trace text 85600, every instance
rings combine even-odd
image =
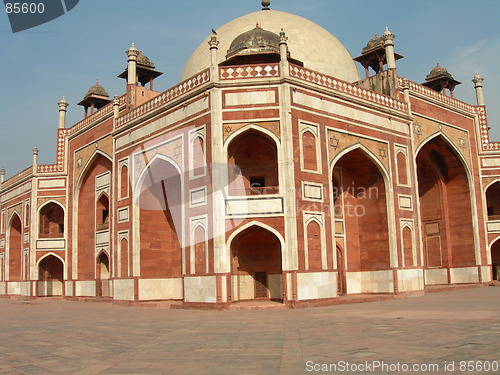
[[[9,3],[5,3],[5,9],[7,14],[40,14],[44,13],[45,8],[44,3],[20,3],[16,2],[12,3],[8,2]]]

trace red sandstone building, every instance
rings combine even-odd
[[[127,80],[125,94],[111,98],[99,84],[93,85],[80,103],[85,109],[85,119],[70,127],[65,127],[66,101],[59,102],[59,128],[57,132],[57,159],[55,165],[38,165],[36,149],[32,166],[5,181],[2,173],[0,189],[0,295],[9,296],[109,297],[116,301],[178,301],[222,307],[242,300],[271,299],[290,305],[334,302],[340,295],[421,293],[430,285],[486,283],[498,276],[494,265],[500,262],[500,144],[490,142],[480,76],[474,77],[477,106],[454,99],[452,93],[458,83],[443,67],[435,67],[422,85],[397,75],[393,36],[389,31],[371,40],[354,61],[343,45],[323,28],[298,16],[268,9],[264,0],[264,9],[229,22],[203,41],[186,64],[181,83],[164,92],[153,91],[153,80],[160,75],[153,63],[132,45],[127,52],[128,68],[118,76]],[[355,61],[364,66],[367,76],[360,78]]]

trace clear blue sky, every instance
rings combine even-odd
[[[237,17],[261,9],[260,0],[81,0],[75,8],[63,16],[36,28],[12,34],[2,3],[0,15],[1,74],[0,167],[5,166],[8,177],[31,165],[33,146],[40,148],[39,163],[46,164],[55,162],[55,141],[58,116],[57,102],[64,96],[69,103],[67,127],[83,119],[83,109],[76,105],[97,78],[111,96],[124,93],[125,81],[116,77],[126,66],[125,51],[132,42],[150,58],[164,75],[155,81],[155,90],[164,91],[178,82],[184,64],[194,50],[213,28],[217,28]],[[406,57],[398,62],[398,74],[417,82],[422,82],[438,61],[462,84],[454,91],[458,99],[475,104],[475,95],[471,80],[477,69],[484,78],[485,96],[493,139],[500,140],[500,76],[498,69],[500,58],[500,0],[399,0],[395,1],[353,0],[271,0],[271,8],[296,14],[309,19],[327,29],[342,42],[354,57],[360,54],[362,48],[375,33],[382,34],[386,26],[396,35],[395,50]]]

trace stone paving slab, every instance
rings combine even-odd
[[[411,373],[403,371],[391,372],[387,365],[438,365],[437,371],[412,371],[412,373],[439,374],[496,374],[500,371],[460,371],[460,361],[475,361],[468,364],[478,367],[478,360],[500,365],[500,286],[432,293],[423,297],[292,310],[215,311],[151,309],[81,301],[35,300],[26,302],[0,299],[0,374],[164,374],[187,375],[326,374],[362,374]],[[362,365],[384,362],[387,371],[368,367],[368,371],[358,371]],[[333,368],[347,362],[352,366],[349,372]]]

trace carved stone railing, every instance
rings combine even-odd
[[[209,69],[206,69],[166,91],[117,119],[116,124],[116,129],[139,117],[154,110],[179,97],[210,81],[210,76]]]
[[[223,66],[219,67],[219,76],[220,80],[250,79],[259,78],[266,78],[279,77],[280,75],[279,63],[270,63],[268,64],[255,64],[232,66]]]
[[[290,76],[295,78],[337,91],[380,105],[404,112],[407,112],[407,104],[403,102],[390,97],[355,85],[335,78],[330,76],[319,73],[309,69],[292,64],[290,64]]]
[[[10,187],[14,185],[20,181],[31,176],[32,176],[33,168],[29,167],[24,170],[4,181],[1,186],[2,190],[3,190]]]
[[[70,136],[76,133],[97,122],[108,115],[113,114],[113,101],[107,104],[94,113],[77,123],[69,129],[70,131]],[[119,106],[125,105],[126,95],[122,95],[119,99]]]
[[[469,104],[436,91],[429,88],[420,84],[408,80],[409,87],[412,92],[418,93],[429,98],[440,102],[441,103],[449,105],[458,109],[473,113],[475,112],[475,107]],[[398,76],[398,82],[401,87],[403,84],[403,78]]]

